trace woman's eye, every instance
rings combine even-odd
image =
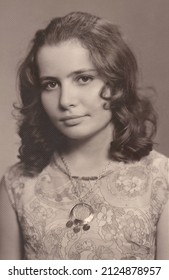
[[[80,84],[86,84],[93,80],[93,77],[89,76],[80,76],[82,77],[78,77],[77,79]]]
[[[57,88],[58,87],[58,83],[55,81],[52,81],[42,84],[42,88],[45,90],[52,90]]]

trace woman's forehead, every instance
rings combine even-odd
[[[39,51],[37,55],[37,61],[39,70],[41,75],[46,75],[46,72],[50,72],[50,74],[56,74],[56,72],[68,74],[70,72],[74,71],[78,71],[82,69],[87,70],[96,70],[94,65],[91,60],[89,50],[83,46],[80,42],[81,41],[74,40],[70,40],[58,44],[48,45],[44,45]]]

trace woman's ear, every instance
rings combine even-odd
[[[103,95],[104,98],[108,100],[112,99],[111,98],[111,94],[112,95],[110,87],[106,85],[105,88]]]
[[[114,89],[114,90],[108,85],[106,85],[103,92],[102,97],[106,102],[104,104],[104,108],[107,110],[109,110],[113,108],[113,103],[116,106],[115,104],[118,104],[115,102],[123,98],[124,93],[123,90],[118,89]]]
[[[111,90],[109,86],[107,85],[105,85],[102,91],[101,96],[102,97],[104,101],[104,105],[103,105],[105,110],[110,110],[111,106],[110,107],[111,97]]]
[[[110,100],[111,98],[111,90],[110,86],[106,83],[102,88],[101,93],[101,97],[106,100]]]

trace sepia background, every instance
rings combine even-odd
[[[153,98],[154,103],[159,115],[159,123],[158,132],[155,140],[157,144],[154,148],[169,157],[169,112],[168,108],[169,104],[169,0],[0,0],[0,36],[1,40],[0,45],[0,176],[4,173],[5,169],[10,165],[16,162],[17,158],[17,151],[19,143],[19,139],[16,133],[16,122],[13,116],[13,108],[12,104],[18,100],[18,94],[16,76],[18,64],[24,57],[28,49],[29,43],[37,29],[45,27],[52,17],[62,16],[71,11],[87,11],[106,18],[119,26],[125,39],[133,50],[137,58],[140,70],[140,81],[145,86],[152,86],[156,88],[156,93]]]

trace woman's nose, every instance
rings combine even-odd
[[[61,108],[66,109],[70,107],[78,105],[77,104],[77,97],[76,90],[74,86],[67,83],[68,84],[62,84],[60,94],[60,101],[59,99],[60,106]]]

